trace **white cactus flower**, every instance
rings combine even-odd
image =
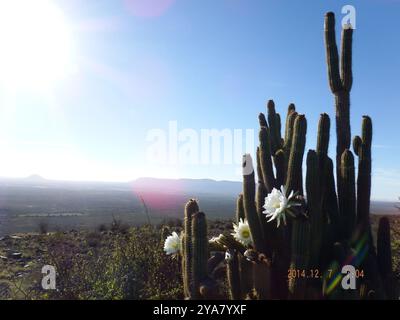
[[[268,195],[265,199],[265,203],[263,207],[266,210],[262,213],[266,214],[266,218],[271,218],[267,221],[270,222],[277,219],[277,227],[280,227],[281,219],[286,226],[286,216],[287,210],[293,206],[297,206],[302,205],[294,201],[294,194],[293,190],[287,198],[286,195],[286,190],[284,186],[282,186],[280,191],[275,188]]]
[[[253,242],[250,230],[248,223],[246,219],[240,219],[238,224],[233,224],[234,231],[232,234],[234,238],[245,246],[247,246],[253,243]]]
[[[173,232],[172,235],[168,236],[165,241],[164,246],[164,251],[165,251],[167,255],[174,255],[180,252],[181,248],[181,240],[179,236],[176,232]]]

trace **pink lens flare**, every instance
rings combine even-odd
[[[135,16],[149,18],[158,17],[164,14],[175,2],[175,0],[124,0],[124,4],[128,11]]]
[[[165,185],[159,185],[158,180],[150,178],[145,178],[136,181],[135,183],[131,185],[132,195],[143,201],[150,213],[155,210],[164,214],[174,214],[182,208],[182,203],[186,202],[189,195],[185,195],[185,187],[182,181],[169,180],[168,189],[165,189]]]

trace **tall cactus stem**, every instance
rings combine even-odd
[[[341,75],[342,83],[344,90],[348,92],[351,90],[353,81],[352,66],[352,50],[353,34],[353,30],[351,26],[348,25],[343,28],[342,33],[342,37],[341,52],[342,50],[341,59]]]
[[[275,154],[274,158],[274,162],[276,174],[276,186],[280,186],[284,185],[286,176],[285,156],[284,150],[280,149]]]
[[[227,279],[229,291],[229,295],[231,300],[240,300],[242,297],[240,277],[239,262],[238,254],[236,252],[232,251],[228,253],[230,257],[227,260]]]
[[[259,123],[260,127],[264,127],[268,128],[268,124],[264,114],[262,113],[260,113],[259,116]]]
[[[321,114],[318,127],[318,131],[317,142],[316,152],[320,155],[326,156],[328,152],[329,145],[330,131],[330,120],[329,116],[325,113]]]
[[[207,276],[208,249],[207,228],[207,224],[205,214],[202,212],[198,212],[192,215],[192,270],[193,286],[191,296],[194,299],[201,299],[200,291],[200,287],[203,281],[206,280]]]
[[[244,220],[245,219],[245,215],[243,201],[243,194],[240,194],[238,197],[237,201],[236,210],[236,222],[237,224],[240,220]]]
[[[312,242],[310,244],[310,268],[315,269],[320,269],[320,257],[324,228],[324,220],[322,208],[321,182],[320,184],[321,172],[319,166],[319,161],[317,153],[313,150],[309,150],[307,157],[306,191],[307,195],[308,212],[310,223],[310,230]]]
[[[301,219],[297,219],[293,221],[293,225],[292,240],[291,244],[292,248],[291,257],[290,270],[309,270],[310,246],[310,223],[306,220]],[[290,299],[299,300],[305,299],[307,291],[307,279],[302,277],[291,277],[289,280],[289,295]]]
[[[371,184],[371,155],[372,133],[372,124],[371,120],[368,116],[364,116],[362,123],[362,135],[361,139],[362,143],[359,149],[358,175],[357,184],[357,219],[358,223],[368,227],[369,223],[370,206]]]
[[[341,179],[342,183],[340,186],[339,197],[339,201],[340,215],[342,219],[342,233],[344,239],[350,239],[355,227],[356,219],[356,204],[355,183],[355,179],[354,156],[350,150],[346,149],[343,153],[341,159]]]
[[[390,229],[390,225],[388,217],[383,217],[379,219],[379,224],[377,236],[377,257],[378,267],[380,274],[382,278],[387,278],[392,272],[392,257],[391,246]]]
[[[329,84],[335,97],[336,115],[336,132],[337,138],[336,161],[338,182],[337,180],[338,188],[342,184],[340,174],[341,157],[344,151],[350,147],[351,140],[350,119],[350,92],[352,84],[352,28],[346,28],[342,33],[342,45],[340,71],[339,68],[339,56],[336,43],[335,28],[335,18],[334,13],[330,12],[325,15],[325,42],[328,71]]]
[[[362,145],[362,140],[360,136],[355,136],[353,139],[353,144],[352,142],[353,148],[353,150],[356,155],[359,156],[360,152],[360,149]]]
[[[187,299],[190,299],[192,283],[191,279],[192,277],[191,273],[192,259],[192,216],[199,211],[199,207],[197,201],[191,198],[185,206],[184,215],[184,232],[182,238],[182,270],[183,280],[184,294]]]
[[[263,177],[264,186],[269,194],[276,185],[275,178],[273,170],[272,162],[271,145],[270,130],[266,127],[260,127],[259,137],[260,145],[259,149],[260,151],[259,157],[260,155],[260,163],[261,173]]]
[[[289,194],[292,191],[296,192],[303,193],[302,178],[302,164],[305,146],[306,138],[307,124],[306,119],[304,115],[298,115],[295,120],[292,145],[291,150],[288,167],[286,182],[286,189]]]
[[[243,199],[245,214],[248,221],[254,244],[255,249],[260,252],[265,252],[265,243],[263,238],[263,234],[259,218],[257,211],[255,199],[255,178],[254,169],[251,156],[247,153],[243,158]]]
[[[271,139],[271,150],[273,155],[277,150],[281,148],[281,142],[282,144],[281,135],[281,131],[280,133],[281,127],[280,116],[276,113],[275,106],[275,104],[273,100],[269,100],[267,104],[268,114],[268,122],[270,131]]]
[[[339,69],[339,61],[338,50],[336,42],[335,23],[335,16],[333,12],[328,12],[325,16],[325,41],[326,53],[328,69],[329,81],[330,87],[333,93],[339,92],[342,88],[342,86]]]

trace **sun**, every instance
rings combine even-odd
[[[61,9],[51,0],[0,0],[0,86],[16,89],[44,89],[48,88],[75,71],[74,50],[72,41],[71,30]]]

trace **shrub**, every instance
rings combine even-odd
[[[67,233],[56,233],[48,239],[47,257],[45,263],[55,266],[57,271],[57,290],[49,292],[41,292],[41,299],[83,299],[87,300],[100,299],[110,300],[119,299],[179,299],[183,297],[180,273],[180,261],[172,259],[163,252],[163,241],[160,241],[161,235],[161,230],[148,226],[132,228],[123,233],[102,234],[93,232],[84,235]]]

